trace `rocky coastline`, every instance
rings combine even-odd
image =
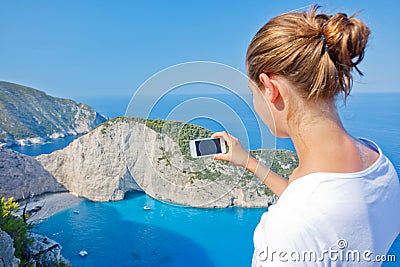
[[[36,144],[40,144],[65,136],[84,134],[88,132],[94,127],[108,120],[108,118],[96,112],[88,105],[68,99],[54,97],[36,89],[8,82],[0,81],[0,104],[1,108],[0,117],[0,147],[22,146]]]
[[[34,233],[30,233],[29,237],[32,241],[32,243],[28,245],[27,250],[29,251],[30,257],[28,261],[26,262],[26,266],[30,266],[34,267],[38,266],[70,266],[68,260],[64,258],[61,254],[62,246],[55,241],[45,236],[38,234]],[[20,259],[16,258],[14,255],[15,250],[14,245],[14,240],[5,232],[0,229],[0,267],[18,267],[21,263]]]
[[[76,136],[81,135],[86,133],[88,132],[79,133],[75,131],[70,131],[68,132],[57,132],[45,137],[35,137],[19,139],[10,139],[4,138],[0,140],[0,148],[11,148],[17,146],[22,146],[39,145],[51,142],[57,139],[64,138],[70,136]]]
[[[190,160],[182,151],[173,135],[161,134],[142,121],[131,118],[122,117],[111,120],[99,126],[87,134],[76,139],[65,148],[46,155],[41,155],[35,158],[61,184],[70,192],[93,201],[109,201],[122,200],[126,192],[135,190],[142,191],[156,199],[181,205],[206,208],[222,208],[227,206],[233,197],[235,205],[243,207],[264,207],[274,201],[273,194],[255,177],[249,173],[230,164],[204,159],[197,161]],[[288,175],[297,165],[297,156],[291,151],[259,150],[254,152],[256,157],[275,168],[283,176]],[[276,155],[280,157],[279,161],[274,159]]]
[[[186,130],[181,122],[166,122],[169,132],[157,127],[159,122],[133,118],[121,117],[106,122],[76,139],[63,149],[33,157],[24,155],[6,148],[0,148],[0,196],[14,197],[30,216],[27,223],[37,223],[86,199],[94,201],[114,201],[124,199],[126,193],[132,191],[141,191],[158,200],[180,205],[203,208],[224,208],[232,206],[250,207],[265,207],[276,202],[277,198],[254,176],[230,164],[204,159],[197,161],[190,159],[182,148],[187,146],[181,140],[188,140],[197,136],[177,136],[175,132],[195,132],[209,135],[209,131],[192,125]],[[69,266],[69,262],[62,257],[60,244],[46,237],[33,233],[29,233],[33,241],[29,248],[31,266]],[[297,164],[297,157],[293,152],[278,150],[260,150],[251,152],[254,156],[283,176],[287,176]],[[0,266],[18,266],[20,259],[14,258],[13,239],[0,229]],[[14,215],[21,217],[22,210]]]
[[[69,192],[77,196],[94,201],[109,201],[122,200],[128,191],[142,191],[156,199],[185,206],[208,208],[222,208],[232,204],[243,207],[264,207],[275,202],[276,198],[256,177],[240,168],[223,162],[214,161],[209,158],[194,160],[187,156],[180,145],[179,137],[163,132],[148,121],[135,118],[120,117],[103,123],[88,133],[76,139],[63,149],[34,157],[30,157],[5,148],[0,148],[0,195],[21,200],[30,196],[39,196],[45,193]],[[297,165],[297,157],[293,152],[281,150],[252,150],[253,155],[276,172],[287,177]],[[177,125],[181,128],[181,123],[172,121],[167,127],[179,132],[183,129],[174,129]],[[201,127],[191,125],[190,132],[202,132]],[[187,135],[183,140],[190,139]]]

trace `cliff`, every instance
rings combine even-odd
[[[62,246],[55,241],[45,236],[34,233],[30,233],[29,235],[33,242],[29,247],[30,256],[30,260],[28,261],[27,266],[67,266],[65,267],[71,266],[68,261],[61,254]]]
[[[50,139],[62,137],[69,135],[75,135],[88,132],[92,128],[106,120],[106,118],[95,111],[87,105],[67,99],[58,98],[50,96],[41,91],[16,84],[0,81],[0,146],[25,145],[35,143],[42,143]]]
[[[45,170],[39,162],[33,158],[5,148],[0,148],[0,196],[3,196],[7,198],[14,197],[14,199],[19,200],[23,198],[23,196],[27,197],[31,194],[38,195],[50,192],[59,192],[66,191],[65,187],[59,183],[57,181],[47,170]]]
[[[47,155],[41,155],[36,158],[54,177],[70,191],[94,201],[109,201],[123,199],[126,192],[134,190],[140,190],[157,199],[184,205],[200,207],[226,207],[234,197],[235,205],[246,207],[265,207],[273,194],[256,178],[249,173],[232,165],[207,158],[194,160],[188,157],[187,143],[191,138],[202,137],[210,132],[203,128],[180,122],[164,122],[122,117],[107,122],[99,126],[85,135],[78,138],[65,148]],[[277,172],[287,176],[297,164],[297,156],[291,151],[260,150],[253,152],[255,156],[270,164]],[[274,155],[279,155],[278,161]]]
[[[29,252],[29,259],[25,266],[70,266],[68,262],[61,254],[62,249],[61,245],[54,241],[44,236],[30,232],[29,236],[32,240],[32,244],[29,244],[27,248]],[[14,256],[15,249],[14,248],[14,242],[12,238],[4,231],[0,230],[0,267],[18,267],[20,264],[20,260]]]
[[[15,250],[13,244],[13,239],[5,232],[0,229],[0,267],[15,267],[19,266],[20,260],[15,257],[14,254]]]

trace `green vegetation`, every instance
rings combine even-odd
[[[276,149],[278,150],[273,150],[274,154],[274,160],[272,161],[271,170],[283,177],[287,179],[289,179],[289,177],[293,171],[298,165],[298,158],[296,154],[294,152],[286,150],[280,149]]]
[[[33,240],[28,237],[28,230],[32,227],[30,224],[26,224],[23,218],[17,217],[12,213],[17,212],[19,208],[19,204],[12,199],[14,198],[10,198],[6,201],[3,196],[0,200],[0,229],[6,232],[13,238],[15,251],[14,255],[21,260],[20,266],[24,266],[29,258],[29,254],[27,249],[28,245],[32,245]]]
[[[288,179],[292,172],[298,165],[298,159],[297,155],[293,152],[288,150],[280,149],[259,149],[250,151],[250,154],[257,159],[262,159],[267,163],[263,163],[269,168],[276,173],[285,178]]]
[[[195,171],[189,172],[190,176],[190,180],[198,179],[201,180],[205,180],[216,181],[221,175],[221,173],[219,172],[211,172],[209,169],[205,169],[200,171]]]
[[[197,163],[190,156],[189,141],[194,139],[210,137],[213,132],[205,128],[195,125],[175,120],[147,119],[139,117],[118,117],[102,124],[101,133],[106,134],[108,127],[119,121],[134,121],[142,123],[148,127],[161,135],[166,135],[173,139],[178,145],[183,155],[189,160],[193,160],[193,163]],[[298,159],[296,154],[291,151],[280,149],[261,149],[250,151],[251,155],[260,160],[273,171],[278,174],[287,179],[293,171],[298,165]],[[231,163],[219,161],[211,163],[207,168],[201,168],[197,171],[183,170],[182,172],[189,175],[189,182],[193,183],[195,179],[200,180],[206,180],[215,181],[227,176],[221,174],[220,170],[228,168]],[[254,186],[254,182],[259,180],[251,173],[245,170],[242,176],[235,178],[242,187]],[[167,167],[172,165],[170,160],[173,156],[170,152],[166,151],[161,145],[160,150],[163,151],[163,155],[157,159],[160,161],[164,161]],[[259,195],[271,195],[272,193],[266,186],[259,182],[255,192]]]
[[[0,81],[0,138],[16,139],[14,140],[37,137],[46,137],[56,132],[66,131],[74,128],[76,124],[82,121],[86,121],[94,126],[105,121],[105,118],[99,116],[92,108],[85,104],[80,103],[67,99],[52,97],[41,91],[16,84]]]
[[[165,134],[174,140],[179,146],[183,155],[188,156],[186,157],[191,160],[190,155],[189,141],[195,139],[203,138],[207,138],[211,136],[213,132],[205,128],[195,125],[175,120],[147,119],[136,117],[133,120],[144,123],[151,129],[161,134]]]

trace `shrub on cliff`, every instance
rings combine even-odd
[[[147,119],[136,117],[135,120],[142,123],[146,123],[146,126],[159,133],[166,134],[176,142],[177,142],[181,150],[182,154],[188,157],[190,156],[189,141],[194,139],[205,138],[210,138],[213,132],[203,127],[188,123],[180,121],[174,120],[151,119]]]
[[[5,197],[0,197],[0,229],[6,232],[13,238],[15,251],[14,255],[21,260],[20,266],[24,266],[24,265],[29,258],[28,245],[31,245],[33,241],[28,236],[28,231],[31,226],[26,224],[23,218],[15,216],[13,213],[17,212],[19,208],[19,203],[15,202],[13,198],[9,198],[6,202]]]

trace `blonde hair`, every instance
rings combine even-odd
[[[369,28],[361,21],[355,17],[357,13],[349,17],[343,13],[338,13],[332,16],[317,13],[318,6],[314,6],[307,12],[294,12],[283,14],[273,18],[259,30],[251,42],[246,54],[248,74],[250,78],[260,86],[259,75],[263,73],[280,75],[284,77],[299,89],[303,97],[308,100],[315,99],[332,99],[341,92],[347,97],[351,91],[352,83],[352,69],[354,68],[362,75],[357,66],[362,61],[370,32]]]

